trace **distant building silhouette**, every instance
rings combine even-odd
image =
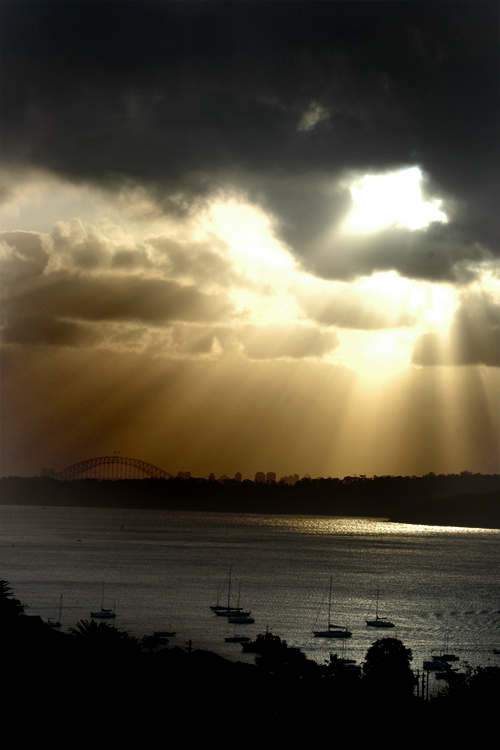
[[[177,474],[177,478],[184,479],[186,480],[191,478],[191,474],[189,471],[183,472],[184,471],[179,471]]]
[[[235,475],[234,480],[237,482],[241,482],[242,480],[242,474],[239,472],[238,471]]]
[[[257,472],[255,475],[255,482],[264,482],[266,481],[266,477],[264,473],[265,472]]]
[[[266,475],[266,480],[267,482],[276,483],[276,473],[274,472],[268,472]]]
[[[209,481],[216,481],[216,478],[214,473],[210,473],[209,477]]]

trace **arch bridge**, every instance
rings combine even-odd
[[[140,479],[145,477],[169,479],[174,477],[170,473],[154,465],[137,459],[114,455],[88,459],[72,465],[54,475],[57,479],[68,480],[79,478],[118,479]]]

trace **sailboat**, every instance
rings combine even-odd
[[[212,607],[212,612],[213,611],[215,615],[225,617],[249,617],[251,611],[244,611],[239,605],[236,607],[230,607],[231,587],[231,577],[232,569],[231,567],[229,572],[228,591],[228,598],[227,607],[222,607],[219,605],[215,607]]]
[[[236,614],[237,612],[241,611],[242,607],[229,607],[229,596],[228,599],[228,607],[224,604],[219,604],[220,592],[220,577],[219,580],[219,584],[217,588],[217,604],[210,605],[210,609],[214,612],[227,612],[228,609]],[[231,568],[229,568],[229,591],[231,588]]]
[[[220,604],[220,594],[221,584],[221,580],[220,577],[218,582],[217,597],[217,601],[216,605],[211,605],[210,608],[213,611],[217,610],[224,609],[224,606]]]
[[[348,638],[352,636],[352,633],[344,626],[333,625],[330,621],[331,617],[332,579],[330,576],[329,600],[328,609],[328,625],[326,630],[318,631],[313,631],[314,636],[318,637],[335,638]]]
[[[90,614],[92,618],[107,619],[111,619],[117,617],[114,611],[110,609],[105,609],[103,605],[104,605],[104,581],[102,587],[102,592],[101,611],[97,612],[91,612]]]
[[[238,605],[237,609],[238,611],[228,618],[229,623],[236,624],[251,624],[255,622],[254,618],[249,617],[250,613],[246,613],[242,611],[241,607],[239,606],[240,600],[241,581],[239,582],[238,597]]]
[[[59,628],[61,627],[61,623],[62,601],[62,593],[60,597],[59,617],[58,621],[53,622],[51,618],[49,618],[44,624],[48,627],[55,628]]]
[[[441,654],[432,654],[432,659],[435,661],[446,664],[449,662],[459,661],[459,657],[454,654],[450,653],[448,648],[449,630],[447,625],[445,633],[443,648]]]
[[[241,635],[234,632],[234,635],[232,636],[225,637],[225,642],[241,643],[245,643],[250,641],[250,637],[248,636]]]
[[[376,615],[374,620],[366,620],[366,625],[371,627],[384,628],[392,628],[396,626],[391,622],[386,618],[378,615],[379,593],[379,587],[377,586],[376,611]]]
[[[234,618],[229,618],[229,623],[234,623],[234,632],[232,636],[225,637],[225,642],[230,642],[241,643],[250,641],[250,637],[239,634],[236,633],[236,625],[240,622],[254,622],[253,618],[241,617],[236,617]]]

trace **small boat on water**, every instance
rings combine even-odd
[[[242,615],[238,615],[231,617],[229,617],[228,621],[229,623],[238,624],[252,624],[255,622],[254,618],[240,614]]]
[[[296,651],[300,651],[300,648],[296,647],[289,647],[285,640],[281,640],[279,636],[271,634],[267,629],[265,633],[258,634],[254,641],[242,642],[242,648],[245,653],[256,653],[262,655],[268,653],[272,653],[278,650],[282,650],[291,649]]]
[[[251,613],[250,611],[243,611],[243,609],[239,610],[234,609],[229,609],[224,608],[223,610],[213,610],[215,615],[221,617],[226,617],[231,618],[237,616],[245,617],[249,617]]]
[[[45,623],[46,627],[56,628],[60,628],[61,626],[62,601],[62,593],[60,597],[59,615],[59,619],[57,621],[53,621],[50,617]]]
[[[103,605],[104,605],[104,581],[102,587],[102,593],[101,610],[97,612],[91,612],[90,614],[92,618],[99,619],[111,619],[116,617],[114,610],[110,609],[105,609]]]
[[[375,620],[366,620],[366,625],[370,627],[383,628],[391,628],[395,627],[394,623],[390,622],[387,618],[378,615],[379,595],[379,587],[377,587],[376,610]]]
[[[250,641],[250,637],[236,634],[235,635],[226,637],[224,642],[237,643],[244,643]]]
[[[251,640],[249,636],[247,636],[241,635],[236,633],[236,628],[235,626],[233,634],[234,635],[225,637],[225,642],[232,643],[245,643],[250,641]]]
[[[457,656],[453,654],[449,654],[443,653],[445,654],[436,655],[432,655],[432,659],[435,661],[447,663],[451,662],[455,662],[460,660],[460,657]]]
[[[99,619],[111,619],[116,617],[116,615],[113,610],[109,609],[101,609],[101,611],[97,612],[91,612],[90,614],[92,618]]]
[[[332,577],[330,577],[329,601],[328,606],[328,621],[327,630],[313,631],[314,637],[339,638],[350,638],[353,634],[344,626],[333,625],[330,621],[331,617],[331,605],[332,583]]]
[[[235,624],[233,634],[234,635],[225,637],[225,642],[242,643],[250,641],[250,637],[238,634],[237,635],[236,628],[236,624],[238,624],[238,618],[229,618],[229,622]],[[245,622],[247,618],[244,618]],[[253,622],[253,618],[251,621]]]
[[[443,671],[444,667],[444,663],[438,661],[430,660],[423,660],[423,669],[427,671],[433,671],[437,672],[439,671]]]
[[[459,661],[459,657],[453,654],[448,652],[449,644],[449,639],[448,626],[446,629],[443,647],[441,654],[432,654],[432,659],[437,661],[446,663]]]

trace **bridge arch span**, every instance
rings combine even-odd
[[[88,459],[74,464],[55,474],[56,479],[70,480],[82,477],[104,479],[121,479],[150,477],[168,479],[173,478],[172,474],[154,465],[138,459],[114,455]]]

